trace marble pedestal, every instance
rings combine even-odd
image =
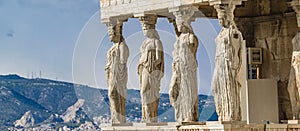
[[[102,124],[101,126],[101,130],[104,131],[177,131],[177,123],[175,122],[171,122],[167,123],[134,123],[116,124]]]
[[[103,124],[101,127],[102,131],[300,131],[300,124],[248,124],[245,122],[187,122],[179,123],[173,122],[169,122],[167,123],[137,123],[115,124]]]

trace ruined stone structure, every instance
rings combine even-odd
[[[138,18],[156,15],[159,18],[166,18],[174,25],[177,38],[173,55],[174,59],[173,64],[173,74],[170,93],[171,102],[176,111],[177,122],[194,121],[198,119],[193,117],[198,114],[193,107],[197,103],[195,94],[191,93],[186,93],[180,90],[181,86],[188,87],[187,92],[197,92],[195,87],[202,86],[195,81],[194,73],[182,74],[182,67],[181,63],[187,63],[185,68],[189,71],[193,71],[197,70],[196,60],[193,56],[198,51],[194,48],[198,43],[189,24],[197,18],[204,18],[219,19],[220,23],[223,28],[216,40],[216,66],[215,73],[212,86],[215,97],[217,111],[221,121],[247,121],[249,124],[249,104],[247,99],[252,95],[247,91],[250,87],[248,82],[251,67],[247,61],[246,52],[246,48],[258,48],[262,50],[262,63],[255,65],[256,73],[262,81],[267,79],[272,80],[270,85],[276,85],[273,89],[279,92],[274,99],[278,99],[278,120],[287,120],[295,118],[299,119],[299,83],[298,60],[299,33],[300,21],[300,0],[168,0],[164,1],[158,0],[101,0],[101,21],[108,25],[115,22],[126,22],[128,18]],[[186,48],[188,53],[182,53]],[[189,58],[187,62],[182,58]],[[185,94],[185,97],[181,96],[181,93]],[[188,102],[180,105],[183,101]],[[181,55],[177,56],[179,51]],[[177,63],[180,63],[178,67]]]

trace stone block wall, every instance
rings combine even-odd
[[[284,120],[291,119],[292,115],[290,102],[288,93],[287,89],[289,78],[289,74],[291,65],[292,47],[292,40],[295,35],[297,31],[297,25],[295,16],[292,12],[292,14],[286,14],[282,16],[268,16],[258,17],[254,19],[253,30],[254,34],[253,41],[253,46],[263,48],[263,63],[260,68],[260,72],[261,78],[272,79],[277,80],[278,84],[279,109],[280,120]]]

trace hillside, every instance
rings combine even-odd
[[[50,123],[55,121],[56,123],[63,122],[62,116],[66,116],[66,113],[71,112],[74,116],[70,115],[68,116],[78,120],[74,117],[85,117],[79,120],[83,124],[87,121],[98,124],[109,122],[110,115],[109,108],[109,104],[107,94],[107,90],[93,88],[86,86],[63,82],[44,79],[29,79],[23,78],[17,75],[7,75],[5,76],[0,76],[0,130],[7,130],[8,127],[14,126],[14,122],[19,119],[25,114],[34,118],[34,124],[38,125]],[[128,90],[127,101],[126,105],[127,117],[127,122],[139,122],[141,117],[141,113],[140,94],[138,90]],[[216,120],[217,118],[212,96],[199,95],[199,108],[200,120]],[[172,107],[170,106],[168,94],[161,94],[159,108],[159,121],[167,122],[170,121],[174,121],[174,112]],[[28,113],[30,110],[30,116]]]

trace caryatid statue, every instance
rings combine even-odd
[[[126,121],[126,106],[125,108],[126,99],[127,91],[126,93],[127,88],[126,87],[128,78],[127,69],[127,61],[129,54],[129,50],[122,35],[122,27],[123,23],[121,22],[117,22],[113,23],[113,22],[109,24],[108,25],[108,31],[110,38],[110,39],[113,44],[111,48],[109,50],[107,54],[107,62],[105,70],[106,70],[106,74],[108,87],[108,94],[110,103],[111,117],[111,122],[114,123],[125,123]]]
[[[176,42],[175,42],[173,54],[172,72],[173,72],[170,85],[170,101],[175,110],[175,118],[177,122],[189,122],[198,121],[198,97],[197,68],[198,66],[196,58],[196,54],[198,47],[198,40],[195,35],[191,26],[191,18],[194,13],[193,7],[187,8],[178,10],[173,13],[177,20],[175,20],[178,32],[178,37]]]
[[[162,43],[159,36],[157,31],[155,29],[155,25],[157,20],[157,16],[153,15],[147,15],[140,18],[140,22],[141,20],[143,32],[146,37],[140,49],[141,54],[139,63],[138,68],[138,73],[140,77],[140,90],[142,105],[142,122],[157,122],[158,110],[159,99],[160,83],[164,73],[164,56]]]
[[[292,61],[291,66],[289,81],[288,88],[289,93],[291,102],[293,115],[293,119],[298,120],[300,119],[300,33],[299,31],[295,37],[294,37],[292,41],[293,47]]]
[[[300,25],[300,2],[296,0],[293,0],[291,4],[293,8],[296,13],[296,15],[298,26],[298,31],[296,35],[293,39],[292,42],[293,46],[293,50],[291,66],[290,75],[289,79],[288,90],[290,96],[291,106],[292,104],[293,119],[298,120],[300,120],[300,29],[299,31]]]
[[[242,60],[240,55],[242,47],[243,38],[241,33],[235,25],[233,12],[236,6],[234,5],[223,4],[225,5],[216,5],[214,6],[218,13],[218,17],[220,24],[223,28],[218,36],[215,41],[216,43],[215,69],[214,71],[212,83],[212,89],[214,97],[216,107],[216,111],[219,117],[219,121],[240,121],[241,119],[240,99],[241,85],[241,68]]]

